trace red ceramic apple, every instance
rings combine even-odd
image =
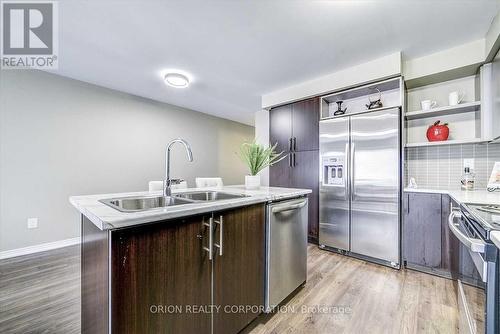
[[[440,123],[440,119],[433,124],[433,125],[429,126],[429,127],[426,134],[427,135],[427,139],[432,142],[435,141],[445,141],[448,139],[449,135],[449,130],[448,125],[447,123],[441,124]]]

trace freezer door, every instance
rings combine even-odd
[[[362,114],[351,117],[351,189],[351,252],[399,264],[399,234],[400,223],[399,219],[400,187],[400,108],[396,108],[367,114]]]
[[[349,250],[349,135],[349,117],[320,121],[320,185],[319,190],[320,203],[319,226],[319,244],[344,250]]]

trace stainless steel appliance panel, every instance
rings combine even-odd
[[[292,200],[273,203],[267,206],[267,233],[268,237],[266,251],[266,286],[265,301],[266,311],[269,311],[281,302],[291,293],[303,283],[307,280],[307,236],[308,214],[308,202],[307,198],[301,198]]]
[[[495,318],[498,313],[499,304],[498,289],[498,271],[497,267],[498,251],[489,239],[483,237],[490,234],[486,233],[485,227],[490,227],[492,222],[486,222],[487,224],[483,225],[474,214],[474,205],[461,205],[461,210],[455,209],[451,211],[448,220],[448,226],[451,231],[471,257],[477,271],[484,283],[484,294],[480,289],[468,287],[459,280],[458,292],[461,304],[459,310],[459,316],[462,326],[459,332],[472,333],[485,333],[490,334],[498,333],[498,320]],[[476,308],[481,308],[480,313]]]
[[[400,192],[400,112],[399,108],[370,113],[351,116],[351,149],[350,153],[351,179],[351,252],[399,264],[399,214]]]
[[[349,182],[349,117],[320,121],[320,175],[319,198],[320,203],[319,222],[319,244],[344,250],[349,250],[349,213],[350,205]]]

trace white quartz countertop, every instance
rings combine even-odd
[[[458,203],[483,204],[485,205],[490,204],[500,204],[500,192],[489,192],[486,190],[482,190],[466,191],[458,189],[450,190],[439,189],[409,188],[405,188],[404,191],[407,192],[434,193],[448,194],[452,198]]]
[[[293,198],[305,195],[313,192],[309,189],[302,189],[271,187],[261,187],[257,190],[246,190],[244,186],[228,186],[221,188],[205,188],[201,189],[193,188],[172,191],[173,195],[177,193],[214,190],[228,193],[249,195],[245,197],[223,200],[192,203],[174,206],[165,207],[138,212],[121,212],[106,205],[100,202],[101,200],[113,198],[143,196],[148,196],[161,195],[161,192],[140,192],[107,194],[78,196],[72,196],[68,199],[74,207],[102,230],[122,228],[146,223],[217,211],[254,204]]]

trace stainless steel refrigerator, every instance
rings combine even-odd
[[[344,251],[352,255],[399,268],[400,260],[400,233],[401,153],[401,113],[399,108],[393,108],[328,119],[320,121],[320,219],[319,242],[321,247]]]

